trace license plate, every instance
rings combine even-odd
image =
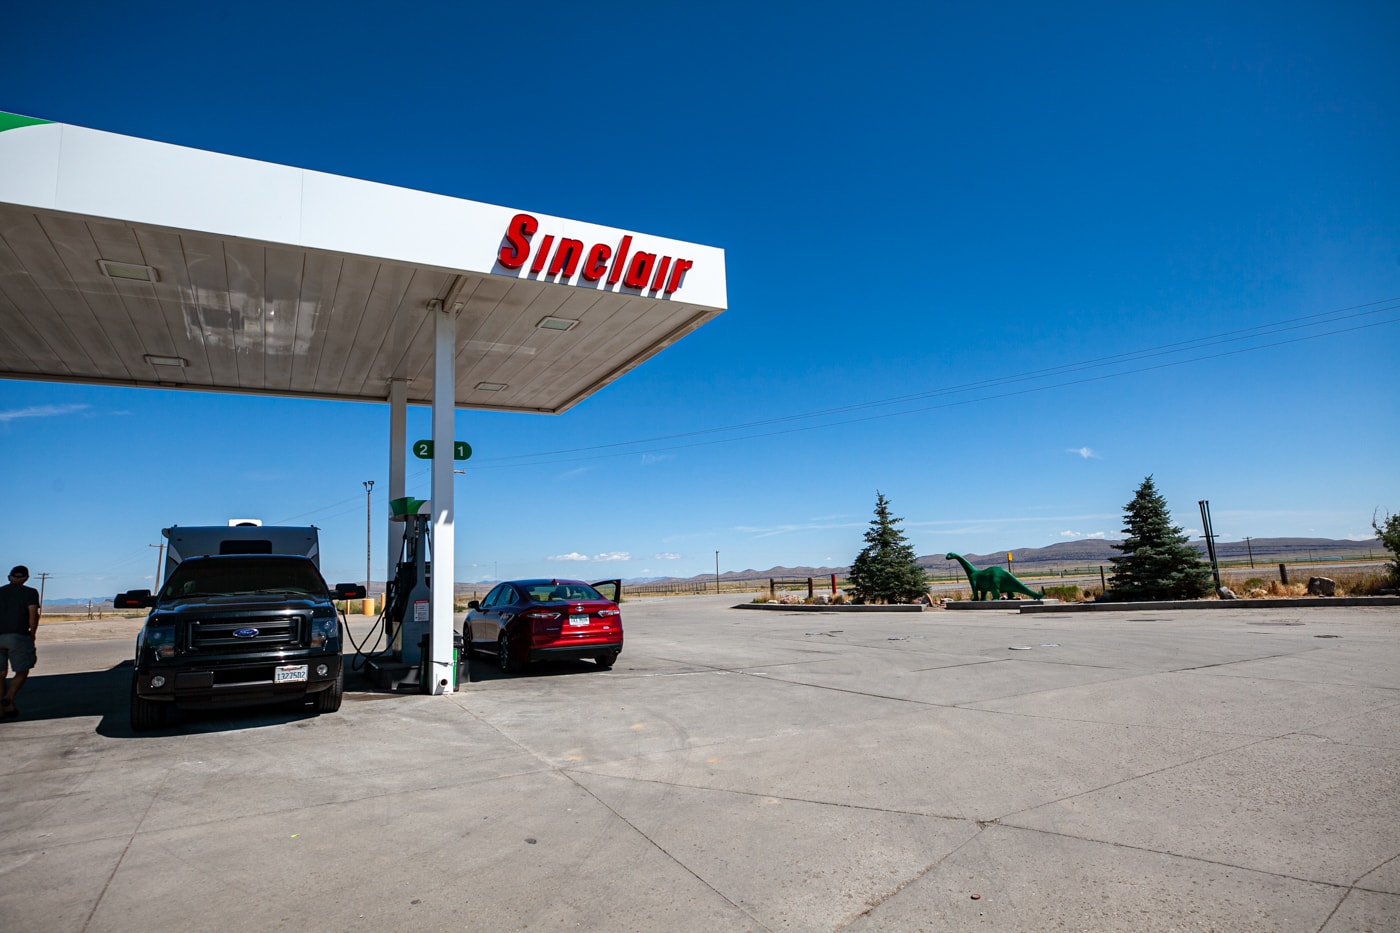
[[[570,615],[569,620],[569,624],[572,626],[587,626],[590,622],[590,617],[587,615]]]
[[[305,682],[307,679],[307,665],[297,665],[283,666],[276,668],[274,682],[276,683]]]

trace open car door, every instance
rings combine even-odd
[[[620,579],[592,583],[591,586],[600,593],[603,597],[616,603],[620,603],[622,598],[622,587]]]

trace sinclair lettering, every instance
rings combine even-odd
[[[632,251],[632,236],[624,235],[616,247],[602,243],[586,246],[583,241],[547,234],[532,243],[540,224],[534,216],[522,213],[511,218],[505,236],[505,242],[498,255],[498,262],[507,269],[519,269],[529,263],[530,272],[570,280],[577,272],[585,282],[597,283],[605,280],[610,287],[620,284],[626,288],[669,295],[677,291],[693,262],[640,250]]]

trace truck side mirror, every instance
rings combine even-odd
[[[115,609],[133,609],[148,608],[154,606],[156,601],[149,589],[138,589],[119,594],[113,598],[113,605]]]
[[[359,599],[365,598],[366,594],[366,590],[363,585],[342,583],[335,586],[334,591],[335,598],[340,600]]]

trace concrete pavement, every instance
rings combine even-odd
[[[0,923],[6,932],[224,929],[459,930],[1397,930],[1400,921],[1400,608],[1104,612],[1084,615],[949,612],[830,614],[732,611],[733,597],[687,597],[624,603],[627,649],[609,673],[576,661],[509,678],[476,663],[473,682],[447,697],[350,691],[338,715],[266,710],[193,718],[167,731],[135,737],[126,727],[129,634],[43,626],[38,667],[21,697],[24,719],[0,724]]]

